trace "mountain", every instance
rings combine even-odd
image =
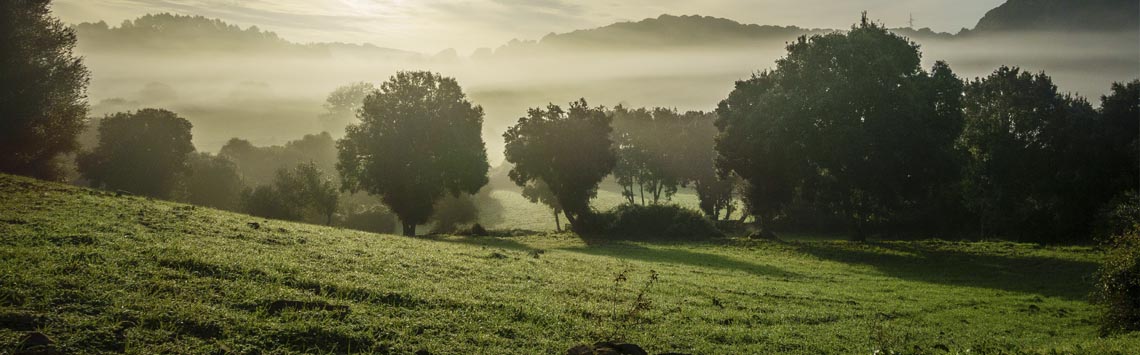
[[[1087,31],[1140,31],[1140,1],[1134,0],[1010,0],[990,11],[978,22],[973,32],[1047,31],[1052,32]]]
[[[323,43],[301,44],[288,41],[269,31],[264,31],[255,26],[245,28],[202,16],[190,16],[163,13],[145,15],[136,19],[124,21],[119,27],[110,26],[104,22],[77,24],[75,28],[77,33],[79,50],[85,53],[130,51],[169,54],[212,53],[248,54],[259,53],[264,54],[300,56],[325,56],[344,53],[370,57],[416,57],[418,53],[379,47],[369,44]]]

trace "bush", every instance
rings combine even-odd
[[[1134,191],[1124,193],[1110,201],[1099,213],[1096,219],[1093,230],[1093,235],[1098,240],[1105,242],[1109,241],[1115,236],[1119,236],[1127,233],[1140,223],[1140,194]]]
[[[372,206],[364,206],[345,214],[344,219],[338,224],[345,228],[381,234],[393,234],[397,232],[398,218],[386,208],[380,205],[374,205]]]
[[[651,205],[647,206],[631,205],[622,205],[603,215],[595,217],[601,222],[606,224],[605,233],[609,237],[618,239],[659,240],[692,240],[714,238],[724,236],[704,215],[697,211],[684,208],[674,205]]]
[[[1101,326],[1102,333],[1130,332],[1140,330],[1140,225],[1134,225],[1130,230],[1113,238],[1109,243],[1109,248],[1103,265],[1099,272],[1095,298],[1096,302],[1106,307]]]

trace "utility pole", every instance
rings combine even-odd
[[[909,26],[911,29],[915,29],[914,18],[913,13],[910,13],[909,16]]]

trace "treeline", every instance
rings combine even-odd
[[[1140,81],[1115,85],[1096,109],[1087,99],[1060,93],[1047,75],[1002,66],[985,78],[962,80],[944,61],[924,70],[918,45],[866,19],[848,32],[799,37],[773,69],[741,81],[714,112],[680,112],[673,109],[590,106],[585,100],[530,109],[504,135],[509,178],[533,202],[545,204],[578,233],[611,235],[715,233],[709,223],[741,211],[765,231],[814,231],[844,233],[854,238],[922,236],[1001,238],[1047,242],[1085,242],[1102,211],[1118,211],[1132,202],[1139,184]],[[111,115],[100,120],[98,146],[77,155],[77,170],[92,186],[240,211],[260,216],[377,230],[415,235],[417,226],[433,224],[437,232],[450,232],[478,220],[481,206],[495,206],[487,190],[489,165],[482,135],[484,109],[470,101],[456,80],[432,72],[399,72],[381,85],[352,84],[331,93],[321,122],[341,139],[324,132],[276,147],[259,147],[240,139],[231,140],[216,156],[196,152],[190,141],[190,123],[172,112],[155,108]],[[3,96],[3,147],[10,152],[0,164],[1,171],[58,179],[86,114],[82,93],[88,74],[72,54],[74,31],[47,16],[46,5],[26,7],[13,28],[45,28],[29,38],[5,34],[21,44],[11,56],[18,65],[3,66],[3,85],[20,85]],[[619,185],[628,206],[606,213],[590,206],[601,182],[610,177]],[[667,206],[672,195],[691,186],[700,198],[700,213]],[[51,71],[67,74],[40,78],[33,74]]]

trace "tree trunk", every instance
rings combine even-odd
[[[407,236],[412,237],[416,236],[416,225],[408,222],[401,221],[403,233],[404,236]]]
[[[326,224],[327,226],[331,226],[332,224],[333,213],[330,213],[326,215]]]
[[[868,238],[864,223],[860,222],[855,222],[852,228],[852,240],[858,242],[866,242]]]
[[[563,210],[565,211],[563,211],[566,217],[568,223],[569,229],[574,230],[574,229],[577,225],[577,218],[573,213]]]
[[[639,188],[640,192],[640,197],[641,203],[643,206],[646,205],[645,196],[644,186],[642,183],[638,183]]]
[[[560,211],[555,210],[554,213],[554,218],[556,222],[556,231],[561,232],[563,232],[562,231],[559,214],[560,214]]]

